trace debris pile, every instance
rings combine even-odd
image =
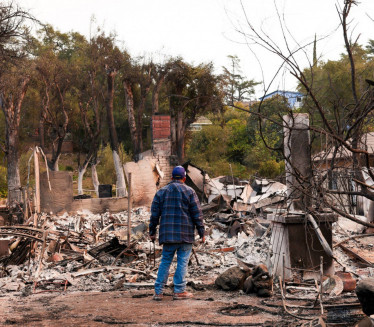
[[[263,207],[255,207],[260,201],[277,198],[285,189],[276,182],[256,181],[256,188],[246,184],[236,193],[237,199],[233,201],[230,186],[209,202],[202,206],[206,228],[206,243],[202,244],[197,241],[194,245],[187,277],[190,286],[196,290],[202,290],[212,286],[224,291],[234,292],[235,296],[253,296],[266,297],[264,305],[281,308],[292,317],[303,320],[328,312],[325,322],[338,323],[343,319],[337,312],[342,306],[350,315],[343,318],[355,324],[362,316],[361,307],[355,293],[356,281],[365,277],[370,278],[374,277],[372,250],[374,238],[354,230],[346,231],[341,222],[333,223],[333,232],[335,264],[335,275],[309,278],[294,272],[293,278],[289,280],[273,275],[272,259],[274,255],[271,244],[272,226],[266,215],[284,211],[283,202],[270,203]],[[96,214],[81,212],[71,215],[56,216],[51,214],[41,214],[37,220],[37,228],[25,225],[0,227],[0,294],[27,295],[43,292],[104,291],[124,290],[132,288],[153,288],[161,255],[162,248],[150,241],[148,235],[149,212],[144,206],[131,210],[131,232],[128,240],[128,212]],[[250,210],[236,210],[232,207],[245,199],[244,192],[250,193],[245,204]],[[227,177],[214,182],[224,184],[231,179]],[[359,295],[360,303],[371,303],[370,298],[362,301]],[[170,272],[171,277],[176,267],[174,262]],[[360,281],[357,295],[361,292]],[[367,316],[372,313],[363,309]]]
[[[0,231],[7,242],[7,253],[0,258],[2,268],[0,282],[0,293],[17,292],[27,294],[43,291],[108,291],[134,287],[152,287],[156,275],[162,248],[149,240],[148,234],[149,212],[142,207],[132,210],[130,246],[127,239],[127,212],[112,214],[108,212],[99,216],[84,211],[73,215],[65,214],[61,216],[42,214],[38,221],[40,228],[34,228],[23,226],[1,227]],[[188,277],[196,284],[210,284],[224,270],[237,264],[238,258],[250,265],[265,261],[270,240],[269,235],[264,238],[257,237],[253,230],[255,224],[250,217],[238,217],[223,213],[218,215],[211,215],[206,218],[207,235],[205,246],[196,241]],[[232,227],[236,225],[240,226],[235,233]]]
[[[196,191],[202,201],[210,204],[220,197],[224,197],[229,202],[235,211],[250,212],[264,207],[283,202],[286,198],[287,187],[282,183],[265,179],[256,179],[251,183],[247,180],[241,180],[232,176],[222,176],[215,178],[210,178],[206,172],[189,162],[184,165],[187,173],[187,178],[186,183]]]

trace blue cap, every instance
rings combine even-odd
[[[186,173],[185,169],[181,166],[177,166],[173,169],[172,174],[173,179],[182,179],[186,177]]]

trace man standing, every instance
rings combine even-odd
[[[174,275],[174,293],[173,300],[191,298],[193,294],[185,291],[186,282],[185,277],[194,239],[194,232],[196,228],[201,239],[205,243],[203,218],[198,198],[194,190],[185,184],[186,176],[185,169],[181,166],[176,166],[172,172],[172,181],[167,185],[159,190],[154,197],[151,208],[151,215],[149,229],[150,238],[154,242],[156,238],[156,234],[157,226],[160,225],[159,230],[159,243],[163,245],[162,256],[155,285],[155,294],[153,299],[157,301],[161,301],[163,297],[163,289],[167,281],[169,273],[169,269],[175,253],[177,251],[177,268]]]

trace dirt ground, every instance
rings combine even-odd
[[[123,326],[220,326],[290,326],[279,313],[279,308],[270,308],[261,304],[262,300],[254,296],[244,295],[240,296],[238,292],[228,293],[215,290],[195,291],[193,299],[174,301],[171,296],[171,292],[167,292],[162,302],[152,301],[152,289],[111,292],[52,292],[35,294],[25,297],[8,295],[0,298],[0,326],[6,326],[10,325],[25,326],[96,326],[114,325]]]

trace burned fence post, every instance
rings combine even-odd
[[[131,185],[132,175],[130,172],[128,175],[128,213],[127,232],[127,243],[128,247],[130,247],[131,239],[131,209],[132,204],[131,193]]]
[[[273,231],[271,240],[273,255],[272,259],[273,269],[273,275],[278,276],[284,275],[284,279],[291,278],[293,269],[319,275],[318,270],[313,271],[313,267],[319,267],[321,253],[323,253],[323,274],[330,274],[334,272],[332,252],[332,238],[331,223],[336,221],[336,216],[330,212],[321,210],[310,215],[310,211],[313,207],[312,198],[312,169],[309,128],[309,118],[307,114],[294,114],[283,117],[284,125],[284,152],[286,164],[286,179],[289,210],[285,213],[268,215],[268,219],[272,222]]]
[[[37,214],[40,213],[41,209],[40,192],[40,180],[39,161],[39,152],[37,147],[35,147],[34,150],[34,162],[35,182],[35,211]],[[35,224],[34,224],[35,226],[37,225]]]

